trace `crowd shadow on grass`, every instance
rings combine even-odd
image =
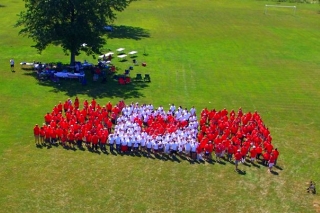
[[[87,85],[83,85],[78,79],[61,79],[57,82],[54,82],[49,79],[47,80],[39,80],[38,85],[45,86],[53,88],[49,91],[54,93],[63,92],[68,96],[73,97],[77,95],[86,95],[93,98],[98,99],[106,97],[113,98],[129,99],[132,98],[138,99],[145,96],[141,91],[149,86],[150,82],[132,82],[128,84],[124,85],[120,85],[117,80],[114,80],[112,75],[106,77],[106,82],[102,83],[102,79],[95,81],[92,80],[92,74],[88,74],[88,76],[86,72]],[[37,75],[36,72],[25,72],[24,75],[31,76],[37,79]]]
[[[241,170],[239,169],[235,171],[240,175],[246,175],[246,171],[245,170]]]
[[[144,38],[149,38],[150,36],[150,35],[149,31],[144,29],[140,27],[136,27],[130,26],[121,25],[119,26],[113,26],[113,31],[107,33],[109,39],[129,39],[140,40]]]

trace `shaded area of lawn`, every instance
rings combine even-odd
[[[141,90],[147,88],[149,83],[141,81],[137,82],[133,80],[131,83],[124,85],[120,85],[117,80],[113,79],[113,75],[107,75],[106,82],[102,82],[101,78],[96,81],[93,81],[92,75],[90,71],[86,71],[87,84],[83,85],[78,79],[61,79],[60,78],[58,82],[54,82],[50,80],[39,80],[38,83],[40,85],[50,87],[52,88],[51,92],[57,93],[60,92],[64,92],[68,96],[72,97],[80,94],[89,96],[96,99],[101,98],[108,97],[125,99],[134,98],[140,98],[144,96]],[[37,79],[37,75],[36,72],[30,71],[24,73],[24,75],[31,76]]]
[[[120,26],[113,26],[113,31],[107,33],[109,39],[129,39],[140,40],[144,38],[149,38],[150,36],[150,35],[149,31],[144,29],[140,27],[127,26],[123,25],[118,25]]]

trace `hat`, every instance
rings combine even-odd
[[[239,152],[240,152],[240,149],[236,150]]]

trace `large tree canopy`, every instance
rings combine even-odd
[[[104,27],[105,26],[115,20],[116,16],[115,11],[123,11],[133,0],[24,0],[26,10],[20,13],[16,26],[21,27],[20,34],[27,36],[33,39],[35,43],[34,47],[40,52],[46,48],[49,44],[60,45],[66,54],[70,53],[71,58],[70,62],[73,63],[76,55],[80,54],[80,51],[84,51],[89,55],[99,52],[100,49],[106,42],[103,36],[105,32]],[[84,42],[88,46],[83,47]]]

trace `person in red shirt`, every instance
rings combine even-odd
[[[75,148],[74,146],[75,142],[75,136],[73,131],[70,131],[68,135],[68,138],[69,146]]]
[[[95,111],[96,105],[97,103],[95,99],[93,98],[91,102],[91,106]]]
[[[221,157],[222,149],[220,144],[216,144],[215,146],[215,150],[216,160],[217,162],[221,162]]]
[[[53,127],[51,127],[51,134],[50,132],[51,136],[51,144],[56,144],[57,140],[57,138],[56,129]]]
[[[206,159],[211,161],[212,159],[213,145],[211,141],[209,141],[205,146],[205,157]]]
[[[50,129],[51,131],[50,126],[48,126],[45,130],[45,143],[48,145],[52,144],[51,143],[51,133]]]
[[[270,154],[267,152],[266,151],[263,155],[263,165],[266,165],[267,167],[268,163],[268,162],[270,158]]]
[[[100,144],[100,149],[104,151],[106,151],[106,146],[107,138],[107,134],[104,132],[103,131],[99,138]]]
[[[275,158],[274,166],[276,166],[278,157],[279,156],[279,152],[276,147],[272,152]]]
[[[51,114],[49,112],[48,111],[47,114],[44,116],[45,122],[48,126],[50,122],[51,122],[52,118]]]
[[[62,134],[60,140],[63,147],[65,147],[66,146],[67,138],[66,134]]]
[[[256,148],[256,153],[257,151],[256,159],[259,160],[260,160],[260,157],[262,153],[262,148],[263,147],[259,146],[257,147]]]
[[[98,146],[99,138],[95,132],[94,135],[93,135],[91,140],[92,142],[92,149],[97,151],[98,150]]]
[[[274,165],[276,159],[273,153],[271,153],[270,156],[268,163],[268,171],[271,172],[272,172],[272,168]]]
[[[235,160],[235,170],[238,171],[238,166],[242,159],[242,155],[240,151],[241,150],[237,150],[237,151],[234,156]]]
[[[227,149],[228,154],[227,155],[228,161],[231,162],[232,161],[232,157],[234,153],[234,148],[235,150],[234,145],[230,144]]]
[[[108,114],[109,116],[111,114],[113,106],[112,105],[110,101],[109,101],[107,105],[106,106]]]
[[[66,113],[68,111],[69,107],[69,102],[67,101],[65,101],[64,105],[63,103],[64,112]]]
[[[91,137],[91,133],[92,132],[88,131],[87,132],[85,135],[86,146],[89,150],[91,142],[92,135]]]
[[[40,129],[37,123],[33,129],[33,131],[35,139],[35,143],[37,146],[40,145],[40,139],[39,141],[40,135]]]
[[[78,131],[75,135],[75,140],[76,138],[78,148],[80,148],[81,150],[82,146],[82,134],[80,130],[78,130]]]
[[[248,148],[246,146],[242,146],[241,149],[242,159],[242,163],[245,163],[246,159],[246,156],[248,152]]]
[[[79,100],[77,96],[76,97],[74,103],[74,108],[77,109],[79,108]]]
[[[256,159],[257,153],[256,148],[254,145],[250,150],[250,155],[251,163],[253,164]]]
[[[43,145],[44,145],[45,132],[44,127],[41,127],[40,130],[39,134],[40,132],[40,144]]]
[[[61,112],[62,112],[63,106],[61,102],[62,101],[60,101],[57,107],[58,107],[58,111]]]
[[[83,104],[84,108],[84,109],[88,109],[89,104],[87,100],[85,100]]]

